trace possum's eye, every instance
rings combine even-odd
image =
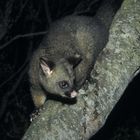
[[[65,89],[69,87],[69,83],[66,81],[60,81],[59,83],[59,87],[63,89]]]

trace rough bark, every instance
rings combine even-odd
[[[109,40],[106,47],[100,55],[91,74],[90,83],[88,80],[84,87],[79,91],[79,95],[77,103],[73,105],[69,105],[54,101],[47,101],[45,105],[45,110],[41,112],[41,115],[34,121],[32,123],[22,139],[25,140],[73,140],[84,140],[88,139],[98,131],[104,124],[108,116],[113,108],[120,98],[126,88],[130,82],[136,75],[140,70],[140,7],[140,0],[125,0],[122,5],[120,9],[117,13],[113,21],[110,31]]]

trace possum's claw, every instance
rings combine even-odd
[[[33,111],[31,115],[30,116],[30,120],[31,122],[35,120],[38,116],[40,116],[42,110],[46,110],[45,109],[44,107],[41,107]]]

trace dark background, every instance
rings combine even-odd
[[[29,87],[28,72],[28,67],[29,61],[33,52],[38,46],[44,34],[44,33],[51,24],[54,21],[67,15],[73,14],[94,16],[97,10],[100,5],[101,0],[40,0],[42,1],[34,0],[0,0],[0,140],[19,140],[23,135],[30,124],[30,113],[34,110],[34,106],[30,94]],[[98,140],[140,140],[140,117],[139,112],[140,103],[139,99],[140,95],[140,73],[130,84],[126,90],[124,94],[110,115],[104,127],[91,139]]]

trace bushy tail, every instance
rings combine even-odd
[[[96,15],[97,17],[98,18],[99,18],[106,27],[108,30],[110,26],[115,15],[121,4],[123,0],[102,0],[102,1],[101,5],[97,11]]]

